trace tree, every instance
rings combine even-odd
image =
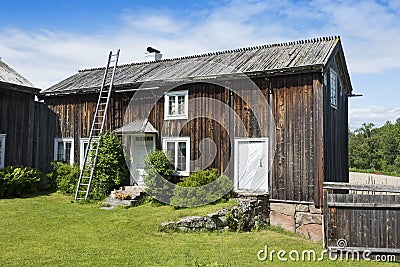
[[[394,124],[389,121],[383,126],[379,128],[375,128],[373,123],[363,124],[361,128],[349,133],[349,167],[354,168],[368,170],[374,170],[388,172],[392,172],[400,174],[400,117]]]

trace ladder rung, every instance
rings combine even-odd
[[[89,192],[90,188],[90,183],[92,178],[98,151],[98,145],[95,149],[93,144],[95,143],[99,144],[100,139],[102,134],[108,107],[109,102],[111,98],[111,94],[112,90],[115,72],[117,69],[117,64],[119,56],[119,49],[117,53],[110,52],[103,79],[101,87],[95,92],[99,92],[99,96],[95,114],[93,119],[92,126],[90,134],[90,141],[85,157],[85,163],[80,172],[80,178],[78,187],[76,191],[75,200],[86,200],[86,196]],[[88,152],[92,152],[95,151],[94,157],[94,161],[88,160],[89,157],[92,158],[93,154],[90,157]],[[78,196],[83,193],[86,193],[85,198]],[[80,187],[86,188],[86,190],[82,190]]]

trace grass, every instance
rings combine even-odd
[[[108,211],[102,210],[95,204],[84,205],[71,203],[71,197],[55,194],[23,199],[14,199],[0,200],[0,266],[288,266],[396,266],[398,265],[370,262],[350,262],[325,260],[324,262],[290,262],[268,261],[262,262],[257,259],[257,252],[267,245],[271,249],[290,251],[296,249],[301,251],[311,249],[321,251],[321,244],[317,244],[295,235],[271,229],[247,233],[226,232],[184,233],[164,233],[157,231],[161,222],[172,221],[188,215],[203,215],[233,204],[232,202],[189,209],[176,210],[168,206],[156,206],[149,203],[144,205],[127,209],[119,208]]]

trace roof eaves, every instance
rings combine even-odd
[[[40,93],[41,89],[33,87],[30,87],[22,85],[16,84],[0,81],[0,87],[8,90],[12,90],[35,95]]]

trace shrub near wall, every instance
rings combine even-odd
[[[197,206],[215,202],[219,200],[227,192],[229,192],[233,185],[231,180],[225,175],[221,175],[217,169],[212,169],[210,170],[200,170],[196,172],[191,173],[189,177],[183,178],[183,181],[179,183],[177,187],[175,187],[173,196],[171,199],[171,205],[178,207],[186,207]]]
[[[79,167],[75,164],[76,165],[72,166],[70,164],[59,162],[53,162],[52,164],[53,168],[53,172],[47,175],[52,178],[51,179],[55,181],[57,191],[67,195],[71,195],[74,194],[76,189],[80,171]]]
[[[105,132],[102,136],[100,144],[94,176],[89,196],[90,198],[99,200],[108,196],[112,190],[122,185],[129,178],[129,172],[126,164],[121,140],[117,136],[117,135],[111,132]]]
[[[162,202],[168,203],[172,195],[172,188],[170,182],[172,182],[175,171],[169,159],[169,157],[163,150],[157,150],[147,155],[144,159],[144,169],[146,174],[144,175],[143,179],[146,186],[146,192],[158,200]]]
[[[11,166],[4,169],[0,170],[0,198],[5,198],[20,197],[32,194],[51,189],[52,185],[44,174],[37,170],[29,167],[15,166]]]

